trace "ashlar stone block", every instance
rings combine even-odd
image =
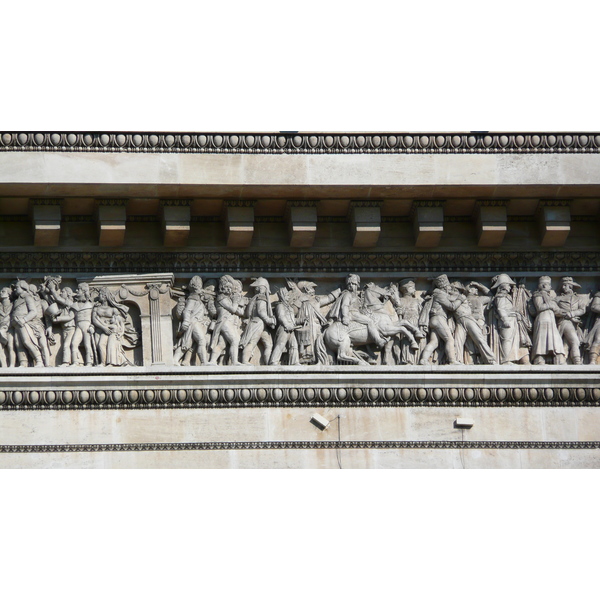
[[[353,236],[353,247],[373,247],[377,245],[381,231],[381,211],[379,206],[368,207],[352,206],[350,210],[350,219]]]
[[[125,240],[126,226],[126,205],[104,205],[100,204],[97,208],[96,215],[98,225],[99,241],[99,246],[109,247],[122,246]]]
[[[164,245],[173,247],[186,245],[189,237],[190,231],[191,211],[190,206],[171,206],[162,204],[161,207],[161,219],[164,241]]]
[[[482,247],[497,247],[501,246],[507,231],[507,211],[506,206],[488,206],[484,204],[477,204],[475,210],[477,233],[478,231],[478,245]]]
[[[236,248],[247,247],[251,245],[252,240],[254,233],[254,207],[224,206],[224,220],[226,229],[227,243],[228,247]]]
[[[564,245],[571,229],[571,220],[570,207],[566,206],[542,205],[538,209],[537,216],[541,238],[541,246],[551,246],[555,247]]]
[[[416,247],[435,247],[439,245],[444,229],[444,215],[442,206],[423,206],[413,205],[412,216]]]
[[[48,203],[44,201],[39,202],[33,199],[30,208],[30,214],[33,228],[34,242],[34,246],[59,246],[61,226],[61,207],[59,203]]]
[[[290,247],[313,247],[317,229],[317,210],[316,206],[288,206],[286,210],[290,243]]]

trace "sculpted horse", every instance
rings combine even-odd
[[[355,364],[367,365],[375,363],[375,356],[369,347],[374,342],[368,329],[367,325],[351,321],[347,326],[340,321],[333,321],[317,339],[316,346],[317,358],[320,363],[325,364],[348,362]],[[364,289],[363,306],[375,324],[380,334],[385,338],[391,338],[403,333],[418,348],[415,338],[423,337],[420,331],[406,320],[395,320],[385,309],[385,304],[391,292],[372,284],[367,284]],[[390,344],[386,344],[383,364],[393,364]],[[368,353],[354,350],[358,346],[367,346]]]

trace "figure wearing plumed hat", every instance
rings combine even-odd
[[[292,297],[290,301],[298,310],[297,321],[302,324],[296,332],[299,349],[299,359],[301,364],[314,364],[318,362],[318,358],[315,346],[317,340],[327,322],[320,309],[331,304],[340,296],[341,292],[339,288],[328,294],[317,295],[315,290],[317,286],[314,282],[303,280],[296,283],[288,279],[288,286]]]
[[[490,345],[499,360],[500,364],[507,364],[514,363],[529,364],[529,350],[531,346],[531,342],[527,328],[530,320],[524,310],[525,302],[518,303],[516,284],[507,274],[501,274],[493,277],[491,289],[495,291],[490,314]],[[521,303],[523,310],[519,309]]]
[[[263,277],[258,277],[249,286],[255,288],[255,292],[248,304],[246,314],[248,321],[246,328],[240,340],[240,347],[243,349],[242,354],[242,364],[250,364],[253,354],[260,340],[263,347],[263,364],[269,365],[273,345],[271,330],[276,326],[276,320],[274,316],[270,299],[270,286],[268,281]]]

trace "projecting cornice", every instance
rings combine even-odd
[[[88,132],[24,132],[13,131],[0,133],[0,151],[112,152],[268,154],[364,154],[511,153],[519,154],[568,153],[600,153],[600,133],[562,132],[524,132],[416,133],[299,133],[293,132],[217,133]]]

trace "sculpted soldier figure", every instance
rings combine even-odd
[[[298,322],[302,324],[296,333],[299,346],[300,362],[304,364],[312,364],[318,361],[315,346],[316,341],[327,321],[319,309],[332,303],[342,294],[339,288],[326,295],[315,295],[316,284],[309,281],[300,281],[297,285],[292,282],[288,282],[295,296],[290,302],[299,305],[298,316]]]
[[[297,330],[301,327],[300,320],[296,317],[294,308],[290,303],[290,294],[286,288],[280,288],[277,292],[279,301],[275,306],[274,311],[278,326],[275,335],[275,341],[269,364],[274,365],[279,365],[283,352],[288,351],[288,365],[300,365],[298,349],[298,343],[296,335]]]
[[[590,305],[590,314],[588,320],[588,330],[585,336],[585,345],[589,351],[589,364],[596,365],[600,354],[600,318],[597,317],[600,315],[600,292],[597,292],[594,296]]]
[[[556,301],[556,295],[551,287],[551,278],[547,276],[541,276],[538,282],[538,290],[532,294],[532,302],[536,316],[534,321],[532,355],[534,364],[545,364],[547,356],[556,364],[565,364],[564,346],[556,322],[556,315],[560,310]]]
[[[241,293],[241,283],[229,275],[223,275],[219,281],[219,293],[216,299],[215,305],[217,317],[214,327],[210,345],[211,350],[210,363],[216,365],[219,358],[224,349],[229,345],[229,353],[230,365],[240,365],[238,358],[241,326],[241,318],[244,314],[245,303]]]
[[[28,366],[28,355],[33,359],[35,367],[44,366],[49,366],[46,344],[46,354],[43,354],[42,338],[46,342],[44,326],[38,314],[38,307],[29,290],[28,284],[20,279],[15,286],[15,294],[16,298],[13,304],[11,315],[11,324],[15,332],[16,349],[19,362],[19,366]]]
[[[211,316],[216,318],[216,310],[212,301],[213,314],[209,314],[209,308],[205,305],[202,279],[198,276],[194,276],[188,284],[189,294],[185,301],[181,315],[181,321],[178,334],[179,340],[174,355],[174,361],[176,365],[185,356],[183,364],[189,365],[189,356],[194,346],[202,364],[208,364],[207,345],[207,334],[211,321]]]
[[[79,348],[82,343],[84,347],[84,354],[85,366],[92,366],[94,363],[94,352],[92,340],[93,329],[92,324],[92,312],[94,305],[88,283],[83,282],[79,284],[75,295],[75,301],[60,296],[57,291],[57,280],[51,277],[47,282],[47,286],[53,298],[59,305],[68,307],[74,311],[76,328],[74,335],[71,342],[71,364],[75,365],[80,363],[80,357]]]
[[[492,303],[491,322],[491,331],[492,347],[497,349],[496,354],[501,364],[520,363],[529,365],[529,350],[532,345],[524,322],[526,315],[518,310],[514,298],[516,290],[516,283],[506,274],[500,274],[492,279],[492,290],[496,290]]]
[[[425,337],[423,332],[419,327],[419,318],[423,301],[422,299],[416,296],[416,288],[414,279],[410,278],[406,278],[399,281],[397,286],[392,283],[390,287],[391,294],[390,299],[400,320],[405,320],[421,332],[421,339]],[[417,364],[419,357],[419,345],[412,336],[404,336],[399,339],[399,355],[397,359],[400,364]]]
[[[273,346],[271,335],[267,328],[273,329],[276,325],[276,321],[273,313],[270,298],[270,287],[268,282],[264,277],[259,277],[249,286],[255,288],[255,293],[250,300],[248,304],[246,313],[248,320],[246,327],[240,341],[240,345],[243,349],[242,354],[242,364],[249,364],[255,349],[260,341],[263,347],[263,364],[268,365],[270,360],[271,353]]]
[[[438,348],[440,339],[444,344],[444,348],[447,360],[450,364],[460,364],[457,360],[455,350],[455,340],[448,323],[448,311],[454,311],[465,299],[451,298],[452,288],[446,275],[441,275],[432,279],[434,289],[431,297],[426,300],[419,319],[419,325],[424,332],[429,332],[429,340],[421,356],[419,364],[424,365],[428,364],[433,353]]]
[[[562,337],[565,348],[565,353],[570,356],[573,364],[582,364],[580,348],[582,342],[581,317],[585,314],[588,302],[587,297],[578,294],[574,292],[574,288],[582,287],[574,281],[572,277],[562,277],[560,290],[556,300],[558,307],[556,314],[558,330]]]
[[[467,347],[468,351],[470,365],[475,363],[473,356],[477,356],[486,364],[496,364],[495,355],[487,343],[484,331],[480,323],[473,315],[472,308],[467,296],[459,292],[467,290],[460,282],[456,282],[451,285],[456,289],[456,293],[450,297],[461,301],[452,312],[456,322],[455,339],[455,344],[457,357],[463,356]],[[485,328],[485,321],[483,325]]]
[[[466,297],[471,307],[473,319],[475,318],[481,330],[485,332],[486,328],[486,323],[485,310],[491,306],[492,298],[489,294],[491,290],[479,282],[473,281],[466,286]]]
[[[360,282],[360,277],[355,274],[348,274],[346,281],[346,288],[335,301],[327,316],[327,320],[331,322],[338,321],[347,326],[353,322],[366,325],[370,337],[379,348],[383,348],[387,341],[380,333],[377,324],[371,316],[366,313],[359,290]]]
[[[3,351],[0,351],[0,367],[14,367],[16,363],[16,356],[14,342],[14,331],[11,325],[12,300],[11,302],[12,289],[5,287],[0,290],[0,343],[3,347]]]

